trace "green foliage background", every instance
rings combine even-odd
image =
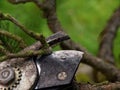
[[[104,28],[108,20],[112,14],[115,9],[120,5],[120,0],[57,0],[57,13],[63,27],[70,36],[75,42],[79,43],[83,46],[87,48],[88,50],[94,54],[98,54],[97,53],[99,41],[99,37],[98,39],[99,34]],[[1,11],[5,13],[9,13],[21,22],[28,28],[37,32],[43,33],[46,37],[50,35],[51,33],[46,23],[46,20],[42,17],[42,13],[33,3],[21,4],[17,5],[13,5],[7,2],[7,0],[0,0],[0,11]],[[27,44],[31,44],[35,41],[26,35],[17,27],[10,23],[9,27],[9,31],[16,34],[20,36],[25,40]],[[115,46],[114,51],[116,62],[119,63],[120,55],[120,30],[119,28],[117,37],[114,43]],[[57,49],[59,49],[58,47]]]

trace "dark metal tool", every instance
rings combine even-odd
[[[37,59],[36,62],[38,64],[37,66],[39,70],[38,69],[39,73],[38,78],[38,82],[35,88],[36,90],[40,89],[44,89],[46,90],[50,88],[60,87],[58,89],[60,90],[62,89],[59,89],[61,86],[71,84],[72,81],[78,67],[83,54],[83,53],[79,51],[69,50],[60,50],[62,51],[57,51],[52,53],[52,54],[45,56],[43,56]],[[53,89],[56,90],[57,90],[57,89]]]
[[[62,51],[57,51],[53,52],[48,55],[37,56],[37,58],[25,59],[18,58],[18,60],[14,59],[11,59],[0,63],[0,90],[62,90],[68,87],[72,82],[75,74],[78,67],[83,54],[82,52],[73,50],[60,50]],[[69,36],[63,32],[59,32],[54,34],[53,35],[46,39],[48,44],[51,46],[53,46],[58,43],[63,41],[69,39]]]

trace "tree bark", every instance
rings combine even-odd
[[[119,90],[120,88],[120,82],[115,82],[116,81],[120,81],[120,72],[118,68],[113,65],[105,61],[103,57],[102,59],[95,56],[90,53],[83,47],[77,44],[71,40],[70,40],[62,43],[61,42],[61,47],[64,49],[71,49],[75,50],[82,51],[84,52],[84,56],[82,62],[91,66],[99,71],[101,71],[103,74],[107,76],[107,77],[110,81],[114,81],[115,83],[106,83],[108,84],[104,83],[99,85],[87,84],[80,84],[76,86],[80,86],[80,90],[99,90],[97,89],[104,90]],[[33,2],[43,11],[44,16],[46,19],[49,27],[52,32],[64,31],[64,30],[60,24],[60,23],[57,17],[56,12],[56,0],[45,0],[42,2],[38,0],[34,0]],[[35,49],[40,48],[37,43],[34,45],[33,45],[27,49]],[[115,20],[120,20],[119,17],[120,19],[120,12],[118,8],[118,12],[116,16],[118,19]],[[107,36],[104,36],[105,38],[110,40],[111,38],[113,41],[114,37],[115,36],[111,36],[110,39],[107,37],[108,36],[106,33]],[[110,52],[112,52],[112,49],[111,49],[112,45],[109,45],[110,48],[109,48],[105,50],[107,51],[109,49],[111,50]],[[112,54],[113,53],[109,53],[109,55],[113,57]],[[101,41],[102,44],[102,42],[109,43],[105,41]],[[115,27],[119,26],[117,25],[119,24],[115,25]],[[112,33],[115,33],[113,34],[117,33],[112,31]],[[103,46],[100,47],[102,48],[104,47],[104,43]],[[112,43],[112,41],[108,42],[111,43]],[[110,30],[110,33],[108,34],[111,34],[111,32]],[[109,61],[113,61],[112,59]],[[118,23],[120,22],[118,21],[117,21]],[[113,26],[111,26],[112,28],[113,28]],[[18,0],[21,1],[23,0]],[[112,23],[110,24],[112,25]],[[108,28],[107,26],[106,28]],[[112,30],[113,30],[113,29],[110,29]],[[100,56],[102,56],[101,54]]]
[[[98,54],[97,56],[102,59],[109,63],[113,64],[114,66],[115,64],[115,60],[113,52],[114,42],[114,40],[116,36],[118,29],[120,25],[120,8],[119,6],[110,18],[107,24],[104,29],[100,34],[100,42],[99,47]],[[94,74],[94,78],[95,82],[99,82],[106,79],[105,78],[99,71],[98,73],[97,70],[94,70],[93,72]],[[99,79],[101,78],[99,77],[104,77],[104,78]]]
[[[84,52],[84,57],[82,62],[83,62],[91,66],[101,72],[105,75],[106,75],[109,80],[112,81],[120,81],[120,71],[114,66],[95,56],[94,56],[91,54],[85,49],[81,46],[75,43],[71,40],[68,41],[64,42],[61,44],[61,47],[64,49],[70,49],[82,51]],[[44,15],[46,15],[45,17],[47,20],[48,25],[51,31],[55,33],[56,32],[65,30],[61,27],[61,26],[56,14],[56,5],[55,0],[50,0],[50,1],[48,0],[44,0],[47,1],[47,8],[45,6],[45,10],[44,7],[42,8]],[[52,5],[54,6],[51,6],[51,1],[53,3]],[[44,5],[46,4],[46,3],[45,1]],[[39,6],[37,2],[36,4]],[[39,8],[41,9],[41,5]],[[119,14],[118,15],[119,17]]]
[[[101,83],[96,85],[94,84],[95,85],[91,84],[78,84],[80,85],[80,89],[78,90],[120,90],[120,82],[117,82],[113,83]]]
[[[106,26],[102,32],[101,31],[100,37],[101,39],[99,47],[98,56],[99,57],[110,63],[115,64],[115,62],[113,52],[114,39],[115,39],[118,29],[120,25],[120,7],[117,8],[117,9],[109,20]]]

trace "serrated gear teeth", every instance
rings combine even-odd
[[[22,75],[22,71],[20,70],[21,69],[16,66],[14,66],[6,65],[6,66],[1,69],[9,68],[9,67],[13,69],[15,74],[15,76],[14,80],[13,80],[7,85],[2,85],[2,87],[0,87],[0,90],[12,90],[17,87],[18,84],[19,86],[21,79]]]

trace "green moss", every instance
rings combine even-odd
[[[77,74],[76,76],[76,80],[79,82],[91,82],[92,81],[90,77],[88,75],[84,74]]]

